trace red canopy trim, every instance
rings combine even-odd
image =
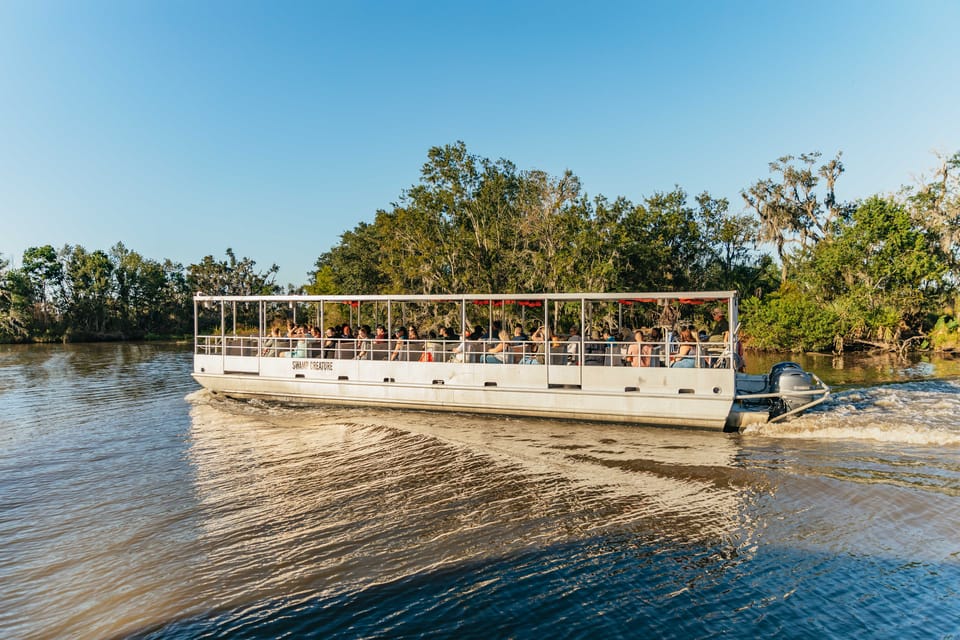
[[[701,299],[694,299],[683,298],[679,299],[680,304],[696,305],[700,305],[705,303],[708,301]]]
[[[486,300],[473,300],[473,304],[480,306],[487,306],[491,305],[495,307],[501,307],[505,305],[516,305],[528,307],[542,307],[542,301],[532,300],[534,301],[520,300],[519,301],[513,300],[492,300],[494,301]]]

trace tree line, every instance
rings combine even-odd
[[[556,177],[539,170],[521,170],[508,160],[479,158],[461,142],[430,149],[418,183],[401,192],[399,200],[342,234],[338,243],[319,257],[306,285],[289,290],[315,294],[559,292],[738,290],[742,298],[742,334],[748,344],[763,349],[839,351],[866,346],[880,348],[956,346],[960,260],[960,153],[941,158],[930,175],[893,193],[851,202],[837,195],[844,168],[841,154],[824,161],[820,152],[782,157],[769,164],[769,175],[742,189],[742,211],[733,212],[729,201],[703,192],[693,196],[679,186],[652,194],[635,203],[623,197],[589,196],[572,171]],[[118,243],[107,252],[75,246],[29,248],[15,270],[0,255],[0,342],[191,334],[193,293],[277,294],[276,265],[259,272],[254,261],[227,250],[226,260],[208,256],[188,266],[145,258]]]
[[[75,341],[189,336],[193,331],[193,294],[199,291],[210,294],[248,295],[278,293],[279,287],[273,282],[278,268],[276,264],[264,271],[257,270],[255,261],[245,257],[239,259],[228,247],[225,260],[206,255],[200,262],[186,266],[168,260],[150,260],[118,243],[108,250],[89,251],[80,245],[66,245],[58,250],[49,245],[27,248],[19,268],[10,268],[9,261],[0,256],[0,342]]]
[[[430,149],[419,183],[404,191],[398,201],[342,235],[339,244],[319,257],[307,291],[326,294],[506,292],[738,290],[742,297],[742,336],[756,348],[803,351],[877,347],[886,349],[956,345],[960,259],[960,153],[941,158],[932,175],[891,195],[877,195],[858,202],[840,198],[837,187],[845,170],[840,153],[826,161],[819,152],[781,157],[769,165],[769,175],[742,189],[742,213],[733,212],[729,201],[703,192],[693,197],[681,187],[654,193],[635,203],[625,198],[589,197],[572,171],[554,178],[539,170],[520,170],[508,160],[491,160],[470,154],[462,142]]]

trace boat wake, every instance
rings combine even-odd
[[[848,390],[837,393],[827,402],[806,414],[785,423],[753,425],[744,430],[744,434],[789,438],[844,439],[866,439],[886,442],[917,445],[960,446],[960,382],[953,380],[929,380]]]

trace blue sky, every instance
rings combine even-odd
[[[588,194],[634,200],[679,185],[692,194],[706,190],[741,210],[740,190],[767,174],[767,163],[782,155],[818,150],[828,157],[842,149],[847,170],[837,188],[841,199],[891,192],[935,165],[933,151],[960,151],[960,3],[954,0],[786,2],[763,1],[643,2],[231,2],[96,0],[81,2],[3,0],[0,14],[0,254],[17,265],[27,246],[74,244],[105,250],[118,241],[147,257],[189,263],[232,249],[264,266],[280,265],[280,283],[304,283],[317,257],[360,221],[369,221],[415,183],[430,147],[463,140],[471,153],[558,175],[572,169]]]

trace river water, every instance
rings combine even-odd
[[[840,390],[825,407],[790,423],[738,434],[380,410],[291,408],[215,399],[190,379],[191,354],[181,346],[148,344],[0,347],[0,636],[5,638],[548,637],[634,638],[784,637],[957,638],[960,631],[960,369],[954,361],[803,361]]]

